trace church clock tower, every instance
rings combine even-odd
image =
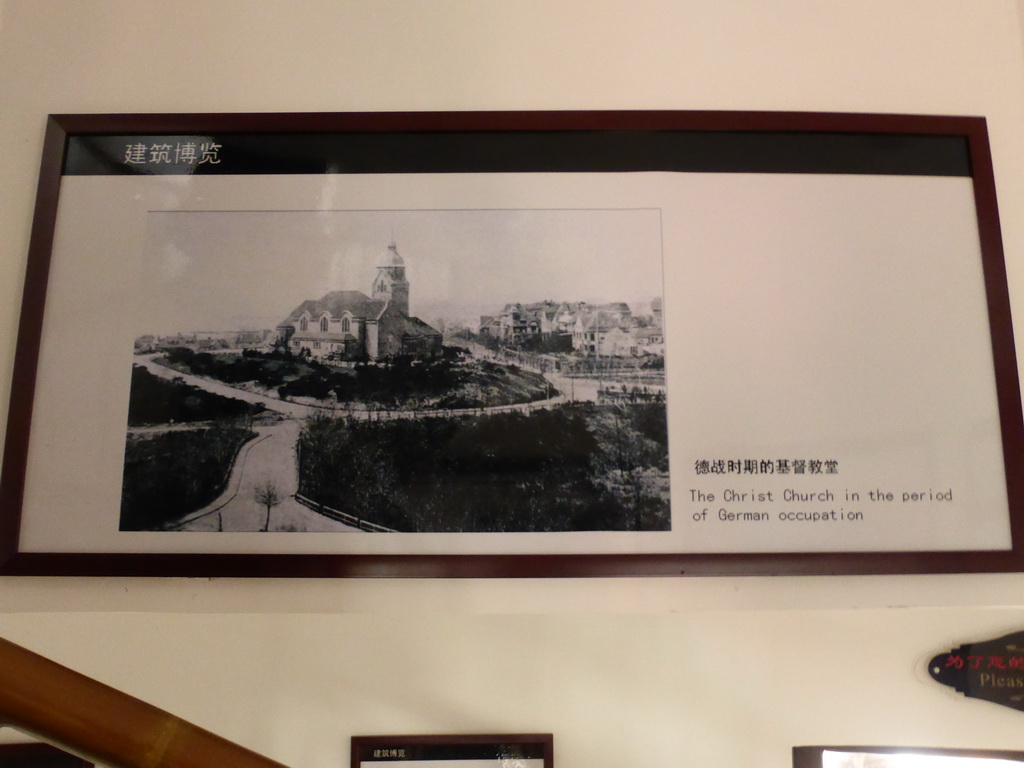
[[[392,242],[389,246],[382,263],[378,266],[377,275],[373,284],[372,299],[389,301],[391,305],[405,316],[409,316],[409,283],[406,278],[404,261],[398,252],[396,244]]]

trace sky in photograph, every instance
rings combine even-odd
[[[139,334],[271,328],[303,301],[337,290],[359,290],[369,295],[376,272],[393,241],[406,264],[412,314],[427,320],[468,320],[513,302],[558,301],[627,302],[641,312],[653,297],[663,295],[661,213],[657,209],[354,211],[153,211],[147,214],[147,239],[140,279],[147,326]]]

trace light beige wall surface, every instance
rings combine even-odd
[[[924,660],[956,644],[1024,628],[1024,576],[1006,575],[839,578],[521,581],[295,581],[63,579],[0,578],[0,633],[293,766],[345,765],[349,736],[359,733],[553,731],[559,768],[624,765],[785,766],[796,743],[868,743],[1024,749],[1024,714],[949,693],[925,678]],[[0,404],[7,401],[42,131],[46,113],[117,112],[553,109],[754,109],[985,115],[989,121],[1017,336],[1024,339],[1024,71],[1017,0],[866,0],[850,4],[817,0],[532,0],[484,2],[477,0],[177,0],[0,0]]]

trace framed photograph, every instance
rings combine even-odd
[[[553,736],[549,734],[491,734],[486,735],[400,736],[367,736],[351,737],[351,768],[553,768]]]
[[[22,744],[8,744],[0,745],[0,768],[93,768],[92,762],[71,754],[51,745],[40,743],[24,743]]]
[[[1024,764],[1024,752],[1018,751],[898,747],[846,746],[824,747],[819,745],[793,748],[793,768],[1022,768]]]
[[[525,577],[637,575],[734,575],[1018,571],[1024,566],[1024,438],[1008,295],[985,119],[973,117],[717,112],[62,115],[49,118],[22,306],[0,491],[0,574],[80,575]]]

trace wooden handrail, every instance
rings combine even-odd
[[[56,663],[9,641],[0,638],[0,725],[8,725],[111,768],[285,768],[278,763],[189,723],[160,709]]]

